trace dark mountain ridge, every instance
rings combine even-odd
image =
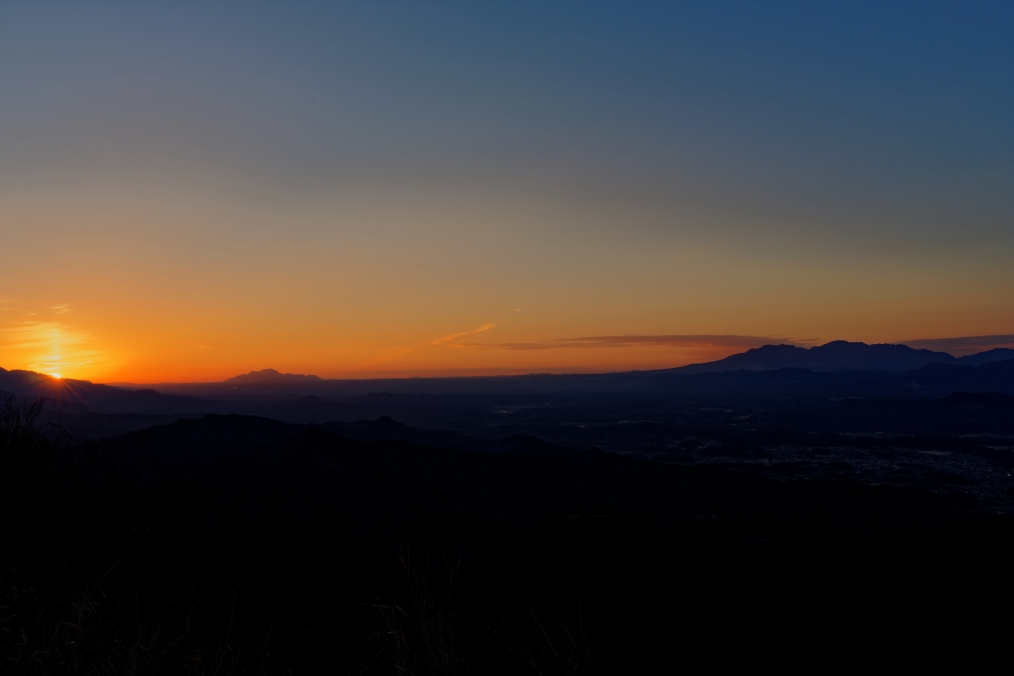
[[[1014,359],[1014,349],[1006,348],[995,348],[986,351],[964,356],[957,359],[958,362],[963,365],[980,365],[992,362]]]
[[[931,364],[977,365],[1014,358],[1014,350],[999,348],[959,358],[946,353],[914,348],[898,344],[868,344],[860,342],[834,341],[826,344],[807,348],[791,345],[767,345],[712,362],[691,365],[672,370],[682,373],[696,373],[746,370],[763,371],[787,368],[801,368],[816,372],[861,371],[880,372],[909,371]]]
[[[164,383],[153,386],[161,393],[230,401],[308,397],[349,397],[375,393],[426,394],[444,395],[479,394],[491,395],[518,394],[536,395],[575,392],[656,391],[663,381],[683,393],[695,382],[701,382],[707,391],[719,389],[726,378],[702,381],[671,381],[670,376],[694,376],[742,372],[766,372],[788,369],[824,374],[868,374],[827,378],[809,377],[810,381],[826,382],[835,393],[846,380],[845,390],[852,391],[854,381],[879,381],[873,393],[911,396],[915,391],[900,388],[891,379],[901,373],[914,371],[931,364],[959,366],[983,366],[1014,358],[1014,349],[1000,348],[958,358],[946,353],[892,344],[875,344],[836,341],[807,349],[791,345],[768,345],[712,362],[669,369],[591,374],[533,374],[514,376],[443,377],[353,380],[326,379],[298,374],[282,374],[272,369],[249,373],[216,383]],[[755,379],[750,388],[764,390],[764,379]],[[973,391],[987,391],[972,383]]]
[[[188,397],[164,395],[152,389],[127,390],[107,385],[93,383],[89,381],[55,377],[24,370],[7,370],[0,367],[0,390],[27,400],[43,400],[47,408],[72,414],[95,413],[143,413],[150,414],[204,412],[214,412],[214,408],[209,403]]]
[[[869,397],[934,398],[960,392],[1014,395],[1014,360],[994,361],[975,366],[954,359],[948,363],[932,363],[906,371],[826,371],[795,367],[772,369],[748,368],[700,372],[682,369],[601,374],[548,375],[351,381],[309,380],[298,384],[258,385],[247,388],[224,383],[180,385],[169,394],[151,389],[129,390],[77,380],[55,378],[26,371],[0,371],[0,390],[31,400],[44,399],[47,408],[70,414],[106,413],[111,414],[185,415],[211,413],[240,413],[318,422],[344,417],[338,411],[352,398],[381,394],[446,397],[596,397],[607,396],[694,397],[723,396],[798,397]],[[463,410],[474,407],[466,402]]]
[[[293,374],[283,373],[271,368],[258,371],[253,371],[230,378],[222,382],[226,383],[244,385],[252,385],[286,383],[298,383],[320,381],[323,380],[315,375]]]

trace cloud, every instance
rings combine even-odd
[[[408,346],[395,348],[385,351],[381,357],[362,366],[365,368],[375,366],[393,361],[399,358],[428,348],[444,346],[455,348],[471,347],[472,345],[456,343],[462,339],[489,331],[495,327],[497,323],[485,323],[472,330],[445,335],[422,345]]]
[[[959,356],[970,354],[1003,347],[1014,348],[1014,334],[927,339],[921,339],[901,342],[903,344],[913,348],[947,352]]]
[[[795,340],[783,337],[701,334],[677,334],[673,335],[630,335],[596,336],[547,340],[543,341],[489,344],[472,344],[472,346],[493,349],[516,350],[580,349],[625,348],[643,346],[668,347],[713,347],[746,348],[758,347],[767,344],[777,344],[781,343],[799,345],[816,343],[816,340]]]
[[[497,323],[485,323],[472,330],[448,335],[435,339],[428,344],[434,346],[450,344],[464,338],[479,334],[493,329]]]
[[[59,321],[39,321],[31,319],[20,320],[0,327],[0,349],[21,367],[42,372],[60,372],[68,368],[75,368],[91,364],[99,357],[99,353],[89,348],[91,337],[88,333],[69,326]],[[35,313],[26,313],[29,317]],[[8,368],[15,364],[6,364]]]

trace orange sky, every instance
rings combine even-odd
[[[27,203],[0,215],[12,262],[2,270],[4,296],[0,300],[0,362],[4,368],[24,368],[92,380],[141,382],[217,380],[261,367],[336,377],[660,368],[716,358],[774,339],[809,343],[834,339],[874,341],[1009,333],[1012,304],[1008,268],[987,254],[925,249],[914,255],[816,243],[801,251],[692,230],[676,235],[609,227],[624,216],[622,209],[546,202],[520,210],[504,199],[475,200],[474,196],[320,196],[283,209],[218,199],[196,190],[169,204],[153,197],[112,197],[99,185],[56,204]],[[630,210],[645,220],[679,216],[677,205],[668,214]],[[575,339],[641,335],[632,340]],[[704,335],[700,338],[661,339],[657,336]]]
[[[334,377],[605,370],[668,367],[712,359],[777,339],[809,343],[839,339],[879,342],[1014,333],[1014,270],[1006,247],[931,235],[902,242],[892,232],[856,232],[841,226],[841,217],[740,211],[638,191],[595,195],[561,183],[551,196],[528,185],[435,187],[401,186],[278,189],[262,178],[225,164],[216,171],[186,162],[126,171],[120,161],[94,177],[73,158],[39,176],[9,176],[0,185],[5,264],[0,270],[0,365],[108,382],[209,381],[264,367]],[[575,342],[579,337],[638,336],[748,336],[756,340],[710,339]]]
[[[741,22],[709,6],[590,7],[579,13],[550,5],[417,5],[390,11],[379,5],[258,5],[241,11],[222,5],[68,6],[0,3],[0,91],[15,93],[0,106],[0,365],[107,382],[209,381],[263,368],[338,377],[662,368],[718,358],[768,341],[885,341],[1014,334],[1014,135],[1013,49],[1003,23],[960,12],[951,18],[911,11],[880,21],[864,18],[895,11],[879,2],[858,15],[817,3],[787,14],[744,2]]]

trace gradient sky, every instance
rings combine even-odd
[[[770,341],[912,341],[961,353],[1014,342],[1014,4],[1008,2],[709,2],[522,3],[0,3],[0,365],[104,381],[214,380],[263,367],[335,377],[655,368],[711,359]]]

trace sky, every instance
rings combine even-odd
[[[1014,8],[1011,2],[628,2],[0,3],[0,365],[105,382],[208,381],[267,367],[334,378],[663,368],[713,359],[773,341],[810,345],[837,339],[903,343],[963,353],[1014,344]]]

